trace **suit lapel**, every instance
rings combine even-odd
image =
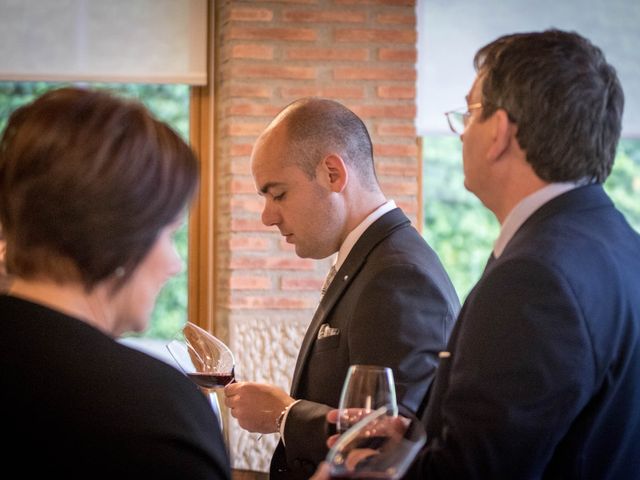
[[[336,303],[342,296],[355,276],[366,262],[369,252],[381,241],[397,229],[410,225],[410,220],[397,208],[387,213],[373,223],[360,237],[343,263],[319,304],[304,337],[296,363],[291,385],[291,395],[295,398],[297,394],[301,376],[304,371],[307,360],[315,342],[321,326],[326,320]]]

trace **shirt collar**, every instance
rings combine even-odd
[[[494,244],[493,253],[496,258],[500,257],[509,242],[523,223],[537,210],[542,206],[554,198],[583,184],[579,182],[565,182],[563,183],[552,183],[542,188],[522,199],[511,211],[506,218],[501,227],[500,233]]]
[[[396,203],[392,200],[388,200],[365,218],[362,222],[349,233],[345,239],[338,252],[334,265],[336,270],[339,270],[341,266],[355,244],[371,224],[388,212],[396,208]]]

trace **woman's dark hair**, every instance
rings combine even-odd
[[[198,183],[198,164],[193,152],[171,128],[154,118],[140,102],[119,98],[107,92],[75,88],[64,88],[49,92],[13,113],[0,140],[0,221],[7,244],[6,261],[8,273],[26,278],[42,276],[58,281],[79,280],[89,291],[98,283],[120,271],[118,286],[126,280],[151,248],[161,229],[177,219],[192,197]]]
[[[481,48],[475,55],[474,66],[483,80],[482,92],[483,118],[490,116],[498,109],[504,109],[518,126],[517,139],[537,175],[548,182],[555,182],[583,180],[602,183],[611,171],[620,134],[624,100],[624,94],[614,68],[607,63],[602,51],[585,38],[575,33],[552,29],[547,31],[506,35]]]

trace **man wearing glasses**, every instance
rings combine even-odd
[[[410,472],[409,478],[437,479],[640,478],[640,239],[601,187],[612,167],[621,128],[624,95],[614,69],[606,61],[600,49],[576,33],[549,31],[503,36],[479,50],[474,59],[477,75],[463,112],[448,112],[449,123],[462,140],[465,184],[499,220],[502,228],[484,273],[463,306],[438,368],[423,419],[427,432],[427,443]],[[325,466],[317,478],[328,473]]]
[[[464,305],[447,347],[451,356],[439,367],[424,418],[430,442],[416,466],[422,478],[640,478],[640,253],[640,236],[632,229],[601,187],[611,171],[620,134],[624,95],[615,71],[606,61],[600,49],[578,34],[555,30],[503,36],[479,50],[474,60],[478,75],[467,97],[467,111],[447,113],[451,127],[462,139],[465,184],[498,219],[502,227],[486,270]]]

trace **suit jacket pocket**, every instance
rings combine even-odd
[[[313,353],[318,353],[323,351],[332,350],[338,348],[340,341],[340,334],[336,334],[328,337],[321,338],[316,340],[314,348]]]

